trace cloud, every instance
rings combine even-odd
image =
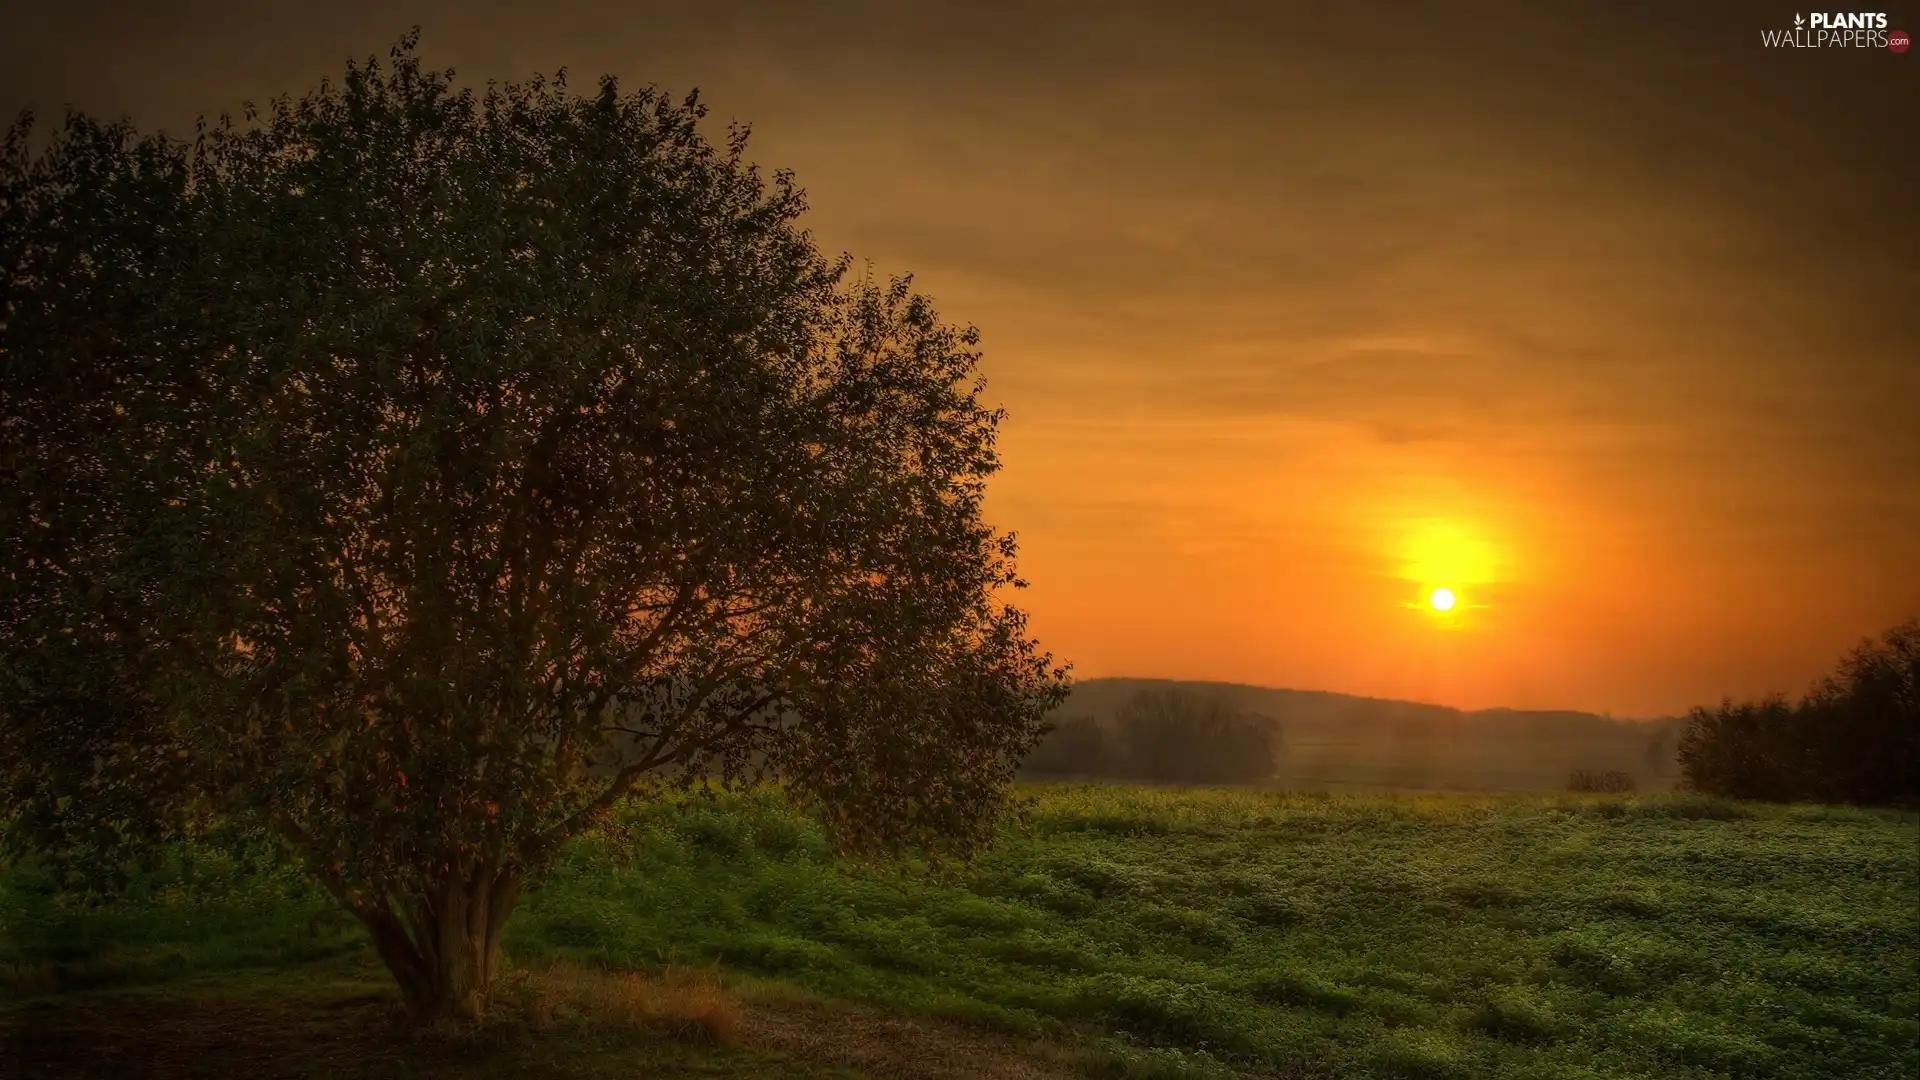
[[[1920,280],[1907,223],[1920,182],[1920,145],[1907,132],[1912,67],[1886,55],[1787,56],[1756,45],[1773,16],[1733,0],[1411,3],[1058,2],[637,4],[598,0],[279,6],[203,0],[133,7],[77,2],[13,12],[0,44],[0,107],[76,105],[183,132],[194,116],[306,86],[423,22],[425,55],[476,82],[568,67],[583,86],[601,72],[705,93],[718,121],[753,120],[757,158],[798,173],[821,244],[871,259],[880,274],[912,270],[948,316],[983,328],[991,395],[1011,409],[992,511],[1021,534],[1042,636],[1093,670],[1115,658],[1181,672],[1390,691],[1376,642],[1406,642],[1383,551],[1404,520],[1450,515],[1488,531],[1528,573],[1452,684],[1471,705],[1523,680],[1537,701],[1626,711],[1797,684],[1840,646],[1920,601],[1920,371],[1908,323]]]

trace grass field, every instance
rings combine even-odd
[[[652,971],[708,967],[754,1010],[789,986],[805,1010],[847,1006],[873,1042],[906,1042],[884,1017],[929,1017],[928,1056],[954,1052],[953,1032],[980,1031],[997,1053],[1028,1045],[1069,1046],[1030,1075],[1376,1077],[1909,1078],[1920,1074],[1920,818],[1910,813],[1736,804],[1675,797],[1340,796],[1036,786],[1033,819],[971,865],[939,873],[834,860],[818,831],[769,793],[633,807],[614,825],[574,845],[556,877],[524,900],[505,945],[518,965]],[[292,876],[204,850],[181,853],[129,899],[89,911],[64,902],[44,875],[19,867],[0,877],[0,956],[13,1031],[110,1029],[116,1016],[151,1018],[190,1000],[204,1017],[235,1001],[252,1003],[249,1024],[307,1030],[307,1047],[347,1046],[321,1028],[369,1022],[384,990],[356,928]],[[572,1028],[461,1046],[469,1066],[442,1073],[444,1053],[382,1043],[361,1057],[286,1075],[859,1076],[747,1043],[737,1049]],[[947,1075],[880,1061],[870,1075]],[[261,1002],[281,1002],[287,1017],[260,1019]]]

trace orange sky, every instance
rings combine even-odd
[[[1211,678],[1482,706],[1569,707],[1651,716],[1722,696],[1800,689],[1850,643],[1920,609],[1920,365],[1913,320],[1920,275],[1913,237],[1920,57],[1876,50],[1772,51],[1759,38],[1793,14],[1750,4],[1599,3],[1374,4],[674,5],[601,2],[257,5],[232,2],[26,5],[0,5],[0,108],[79,106],[181,131],[195,114],[304,87],[422,22],[425,57],[477,82],[557,68],[704,91],[718,118],[754,121],[758,160],[797,171],[822,245],[915,274],[950,318],[982,327],[990,396],[1011,409],[991,512],[1020,535],[1035,632],[1081,674]],[[1462,605],[1443,619],[1418,604],[1434,585],[1454,587]]]

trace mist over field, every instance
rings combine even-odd
[[[1271,772],[1243,772],[1245,782],[1300,791],[1450,790],[1473,791],[1555,791],[1565,789],[1574,772],[1618,772],[1632,778],[1637,791],[1662,791],[1674,788],[1678,772],[1674,758],[1682,719],[1621,719],[1574,711],[1474,710],[1324,692],[1277,689],[1234,684],[1110,678],[1079,681],[1051,717],[1057,728],[1025,762],[1024,775],[1090,779],[1108,771],[1097,758],[1076,751],[1070,739],[1085,720],[1106,730],[1142,694],[1170,694],[1246,716],[1271,727],[1278,735],[1271,747]]]

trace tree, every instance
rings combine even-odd
[[[1283,745],[1279,723],[1266,716],[1236,712],[1223,696],[1175,687],[1142,689],[1127,699],[1107,722],[1091,717],[1067,717],[1055,724],[1024,764],[1029,774],[1095,776],[1173,784],[1258,783],[1272,779]]]
[[[1920,804],[1920,619],[1911,619],[1852,649],[1802,702],[1803,723],[1811,729],[1805,740],[1815,748],[1814,781],[1830,800],[1875,805]]]
[[[1094,777],[1113,775],[1120,763],[1114,760],[1113,748],[1105,727],[1097,718],[1090,716],[1069,716],[1050,723],[1040,740],[1022,764],[1022,773],[1035,777],[1066,776]]]
[[[1674,759],[1674,748],[1671,741],[1672,734],[1665,721],[1660,721],[1657,729],[1647,740],[1644,753],[1645,762],[1648,772],[1656,778],[1666,777]]]
[[[1715,711],[1698,706],[1690,712],[1676,751],[1685,786],[1698,792],[1755,800],[1790,801],[1804,796],[1804,771],[1794,767],[1806,757],[1791,747],[1795,732],[1793,704],[1777,694],[1758,702],[1725,702]]]
[[[1129,772],[1132,777],[1182,784],[1263,782],[1273,777],[1281,744],[1279,724],[1267,717],[1235,712],[1220,695],[1173,688],[1142,689],[1122,704],[1115,718]]]
[[[1776,695],[1758,703],[1724,703],[1717,710],[1694,709],[1681,735],[1677,755],[1687,785],[1695,790],[1740,798],[1780,801],[1806,800],[1873,805],[1920,804],[1920,621],[1910,620],[1853,649],[1834,670],[1797,703]]]
[[[179,403],[162,401],[129,413],[128,394],[164,390],[178,355],[152,346],[170,317],[162,268],[178,262],[184,227],[185,155],[157,140],[134,143],[125,125],[102,125],[76,115],[43,157],[29,155],[30,117],[10,128],[0,146],[0,411],[0,643],[0,820],[14,852],[31,840],[101,888],[110,888],[118,854],[147,847],[181,828],[190,812],[182,747],[171,735],[150,685],[150,636],[143,616],[155,582],[129,557],[141,542],[138,523],[152,520],[179,485],[181,462],[170,458],[167,438],[191,438],[193,414],[183,407],[164,436],[141,418]]]
[[[9,133],[0,178],[0,453],[19,476],[4,501],[0,737],[19,762],[0,773],[9,845],[46,847],[102,825],[120,841],[162,836],[211,813],[260,822],[364,925],[416,1016],[426,1020],[483,1005],[515,898],[566,842],[624,798],[663,783],[779,777],[849,848],[964,852],[987,840],[1010,810],[1009,782],[1067,679],[1030,638],[1015,606],[1014,542],[981,518],[1000,413],[981,404],[976,332],[948,327],[904,279],[880,285],[822,257],[797,222],[805,203],[787,173],[764,177],[746,161],[744,128],[714,147],[701,135],[702,105],[603,82],[585,97],[558,78],[468,92],[419,64],[411,34],[381,63],[349,65],[344,82],[201,128],[189,145],[72,115],[43,151],[29,155],[27,117]],[[144,806],[159,827],[115,826]]]

